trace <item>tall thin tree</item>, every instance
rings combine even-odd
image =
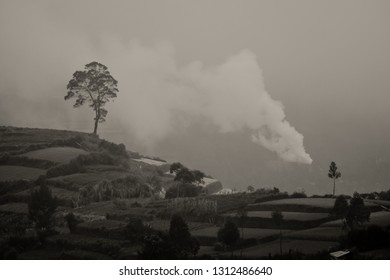
[[[333,179],[333,196],[335,195],[336,181],[337,179],[341,177],[341,172],[338,171],[338,168],[335,162],[332,161],[329,167],[328,176],[329,178]]]

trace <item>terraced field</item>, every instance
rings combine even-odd
[[[286,237],[290,239],[304,240],[321,241],[332,241],[337,242],[340,238],[342,236],[346,235],[347,231],[344,230],[340,227],[315,227],[315,228],[303,230],[300,230],[289,233],[286,234]]]
[[[29,180],[33,180],[37,179],[40,175],[42,175],[46,174],[46,170],[42,169],[27,167],[21,166],[1,165],[0,168],[0,181],[4,181],[23,180],[21,179]]]
[[[248,211],[269,211],[280,210],[284,212],[298,212],[325,213],[329,213],[334,206],[335,198],[290,198],[286,199],[274,200],[260,203],[250,204],[246,207]],[[364,204],[372,210],[378,211],[381,207],[371,201],[366,201]]]
[[[21,214],[27,214],[28,212],[28,205],[25,203],[8,203],[6,204],[0,205],[0,212],[12,213]]]
[[[370,221],[365,223],[364,225],[377,225],[382,227],[386,227],[390,225],[390,212],[386,211],[381,211],[377,212],[372,212],[370,215]],[[336,227],[340,228],[342,225],[342,220],[336,220],[334,221],[328,222],[321,225],[321,226],[332,227]]]
[[[246,239],[250,238],[261,239],[268,237],[274,236],[278,236],[279,234],[279,230],[277,229],[272,229],[252,228],[244,228],[244,238]],[[216,226],[213,226],[205,228],[191,231],[191,234],[197,237],[217,238],[217,235],[220,228]],[[285,230],[281,231],[284,233],[290,232],[291,231]],[[241,229],[239,229],[240,233],[241,235]]]
[[[328,217],[328,213],[316,213],[296,212],[283,212],[283,216],[284,220],[288,220],[309,221],[322,219]],[[247,213],[247,217],[267,218],[272,219],[272,211],[248,211]],[[233,217],[237,216],[237,213],[230,213],[223,215],[229,217]]]
[[[299,240],[283,240],[282,246],[284,254],[290,251],[298,251],[305,254],[315,254],[321,251],[327,250],[330,248],[335,247],[339,244],[337,242],[323,241]],[[277,240],[272,242],[266,243],[240,250],[234,251],[235,255],[241,255],[245,257],[251,258],[264,257],[268,256],[269,254],[274,255],[280,253],[279,240]]]
[[[85,186],[87,185],[92,186],[96,184],[105,180],[112,180],[127,176],[128,174],[129,173],[118,171],[104,171],[106,172],[96,173],[77,173],[69,175],[56,177],[54,178],[50,178],[49,181],[62,181],[66,183],[71,183],[81,186],[79,187]]]
[[[248,205],[247,210],[250,211],[272,211],[276,210],[296,212],[319,212],[328,213],[333,208],[335,199],[331,198],[289,198],[287,199],[274,200],[265,202],[253,204]]]
[[[67,163],[71,160],[82,154],[88,154],[88,152],[84,151],[85,150],[69,147],[50,147],[52,148],[47,148],[33,151],[23,154],[20,156],[24,156],[37,159],[41,159],[59,163]]]
[[[170,226],[170,221],[168,220],[154,220],[152,221],[146,222],[144,223],[148,225],[152,228],[156,230],[163,231],[168,231]],[[195,222],[187,222],[188,227],[190,231],[205,229],[213,226],[212,224]]]
[[[92,203],[86,206],[74,210],[74,213],[77,213],[79,215],[90,215],[102,217],[110,216],[114,219],[124,220],[130,217],[138,217],[142,218],[148,216],[148,212],[152,210],[149,208],[135,207],[131,207],[131,204],[135,202],[142,203],[142,200],[138,199],[139,200],[134,199],[130,200],[125,200],[128,202],[125,204],[117,204],[113,201],[105,201]]]

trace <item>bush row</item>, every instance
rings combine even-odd
[[[80,155],[66,164],[63,164],[50,168],[47,172],[46,176],[49,178],[68,175],[76,173],[85,173],[86,171],[85,165],[101,164],[108,165],[113,165],[115,162],[113,158],[109,154],[105,153],[92,153]]]

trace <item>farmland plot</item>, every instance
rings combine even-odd
[[[248,205],[247,210],[250,211],[272,211],[277,210],[295,212],[318,212],[327,213],[333,208],[335,199],[331,198],[291,198],[287,199],[274,200],[260,203],[252,204]]]
[[[382,227],[386,227],[390,225],[390,212],[386,211],[379,211],[381,212],[377,212],[371,213],[369,223],[372,224],[377,225]]]
[[[378,212],[373,212],[370,214],[370,218],[369,222],[364,223],[363,225],[367,226],[372,225],[377,225],[382,227],[386,227],[390,225],[390,212],[386,211],[380,211]],[[343,223],[343,221],[339,219],[334,221],[328,222],[321,225],[323,227],[338,227],[338,228],[342,227]]]
[[[319,241],[337,241],[341,238],[340,237],[345,235],[349,232],[346,230],[344,230],[340,227],[315,227],[315,228],[304,230],[295,231],[290,233],[287,233],[285,236],[290,239],[308,240]]]
[[[33,180],[37,179],[40,175],[42,175],[46,174],[46,170],[42,169],[28,167],[20,166],[3,165],[1,166],[0,167],[0,181],[9,181],[26,179],[27,180]]]
[[[67,163],[71,160],[82,154],[88,154],[88,152],[84,151],[85,150],[69,147],[51,147],[53,148],[48,148],[29,152],[21,155],[22,156],[31,157],[29,158],[41,159],[59,163]]]
[[[6,204],[0,205],[0,212],[12,213],[23,214],[27,214],[28,212],[28,205],[25,203],[8,203]]]
[[[279,234],[279,229],[272,229],[250,228],[244,228],[244,238],[247,239],[263,239],[269,237],[278,236]],[[220,228],[216,226],[213,226],[205,228],[191,231],[191,234],[197,237],[217,238],[218,231]],[[283,230],[282,233],[286,233],[291,231],[285,230]],[[241,228],[239,228],[239,231],[241,235]]]
[[[284,220],[291,220],[306,221],[317,220],[322,219],[328,217],[328,213],[315,213],[295,212],[283,212],[283,216]],[[248,211],[247,213],[247,217],[267,218],[271,219],[272,217],[272,211]],[[235,213],[229,213],[225,215],[228,216],[233,217],[238,215]]]
[[[163,231],[168,231],[170,227],[170,220],[155,220],[147,222],[144,223],[148,225],[152,228],[156,230]],[[208,223],[194,222],[187,222],[188,227],[190,231],[205,229],[211,227],[212,225]]]
[[[300,240],[283,240],[282,247],[283,245],[283,252],[286,253],[291,250],[292,251],[298,251],[305,254],[315,254],[321,251],[328,250],[329,248],[337,246],[339,244],[336,242],[322,241]],[[262,244],[244,249],[242,251],[242,255],[245,257],[255,258],[258,257],[265,257],[269,255],[269,254],[274,255],[280,253],[279,241],[278,240]],[[241,254],[241,250],[238,250],[234,253],[237,255]]]
[[[108,172],[96,173],[77,173],[69,175],[56,177],[54,178],[50,178],[49,181],[62,181],[66,183],[73,183],[77,185],[84,186],[92,186],[96,184],[105,180],[109,180],[108,181],[116,179],[127,176],[129,174],[125,172],[115,171],[106,171]]]
[[[325,213],[329,213],[334,206],[335,198],[290,198],[286,199],[275,200],[259,203],[251,204],[247,206],[247,211],[270,211],[279,210],[285,212],[298,212]],[[378,205],[368,201],[364,204],[372,210],[376,211],[381,208]]]
[[[79,208],[75,209],[74,213],[82,216],[89,215],[100,217],[106,217],[110,219],[117,220],[125,220],[131,217],[137,217],[145,220],[149,218],[150,220],[152,216],[148,213],[153,210],[149,208],[137,207],[129,207],[133,201],[142,202],[140,199],[136,200],[128,199],[130,200],[119,200],[122,201],[129,201],[125,204],[119,204],[114,201],[105,201],[92,203],[84,207]]]

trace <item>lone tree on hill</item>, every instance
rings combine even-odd
[[[333,195],[334,197],[335,193],[336,180],[341,177],[341,172],[337,171],[338,169],[338,168],[335,162],[332,161],[329,168],[328,175],[329,178],[333,179]]]
[[[108,112],[104,107],[107,102],[111,99],[117,97],[118,90],[117,86],[118,82],[113,78],[105,65],[97,62],[92,62],[84,66],[85,67],[84,71],[77,71],[73,74],[73,78],[69,82],[67,86],[68,91],[65,100],[67,100],[75,97],[76,101],[74,105],[75,108],[79,107],[87,103],[89,107],[91,107],[95,113],[94,124],[94,129],[93,133],[96,134],[97,132],[98,123],[103,123]]]

